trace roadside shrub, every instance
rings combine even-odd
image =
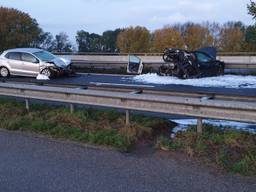
[[[19,103],[12,100],[0,100],[0,127],[12,130],[30,131],[43,134],[49,135],[53,137],[64,138],[76,141],[102,145],[112,146],[124,151],[129,150],[134,144],[140,140],[152,138],[152,129],[156,129],[159,125],[164,126],[164,121],[168,126],[168,121],[136,115],[132,116],[133,123],[128,128],[125,124],[125,116],[122,114],[112,110],[97,110],[89,108],[90,109],[77,109],[72,115],[68,108],[33,104],[31,107],[30,113],[27,112],[23,103]]]
[[[165,147],[159,147],[162,148],[172,150],[178,150],[183,152],[190,156],[196,156],[201,157],[209,162],[213,162],[222,167],[226,170],[235,173],[239,173],[245,175],[256,175],[256,135],[245,132],[232,129],[228,127],[217,127],[209,125],[204,125],[204,132],[200,135],[196,133],[194,125],[185,132],[179,132],[174,139],[162,139],[156,144]]]

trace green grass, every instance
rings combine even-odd
[[[61,107],[50,107],[46,105],[39,105],[37,104],[31,105],[31,110],[29,114],[25,109],[24,103],[21,103],[10,100],[0,99],[0,127],[15,131],[17,130],[33,132],[48,135],[57,138],[63,138],[80,142],[101,145],[111,146],[123,151],[129,150],[138,140],[153,137],[153,130],[159,127],[159,125],[168,124],[168,121],[156,118],[152,118],[136,115],[132,115],[131,119],[132,123],[128,128],[125,124],[125,115],[112,110],[77,109],[72,115],[67,108]]]
[[[193,125],[188,131],[184,132],[178,133],[174,139],[170,140],[171,139],[162,138],[158,139],[157,147],[177,151],[181,151],[191,156],[201,157],[209,162],[215,163],[226,170],[233,173],[239,173],[243,175],[256,175],[256,135],[241,131],[233,130],[227,127],[217,127],[209,125],[204,125],[204,131],[201,135],[196,133],[196,129]]]
[[[24,103],[16,102],[13,100],[0,99],[0,127],[15,131],[24,131],[42,134],[56,138],[62,138],[83,143],[87,143],[114,147],[122,151],[129,151],[137,143],[142,140],[152,142],[157,138],[157,147],[166,150],[180,151],[192,156],[200,157],[216,164],[228,171],[235,173],[239,173],[243,175],[256,175],[256,135],[240,131],[236,131],[225,127],[216,127],[208,125],[204,125],[204,132],[200,135],[196,133],[196,127],[191,127],[188,131],[177,134],[172,140],[165,136],[158,137],[160,135],[170,135],[170,129],[175,125],[167,120],[157,118],[147,117],[139,115],[131,115],[131,126],[125,126],[125,115],[112,110],[77,109],[72,115],[68,108],[36,104],[32,105],[30,113],[26,112]]]

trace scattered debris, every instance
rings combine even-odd
[[[50,80],[48,76],[41,74],[37,74],[39,75],[35,78],[38,80]]]
[[[145,74],[136,76],[131,79],[135,81],[142,83],[158,84],[169,85],[167,84],[183,85],[187,85],[201,87],[214,87],[233,88],[256,88],[256,76],[250,76],[232,75],[228,75],[213,77],[208,77],[197,79],[178,79],[177,77],[167,76],[160,76],[155,73],[148,73],[150,74]]]

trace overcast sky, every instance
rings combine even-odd
[[[108,29],[114,29],[119,27],[123,27],[139,25],[145,26],[152,31],[165,25],[177,23],[183,23],[189,21],[197,22],[212,21],[223,23],[227,21],[241,21],[247,24],[252,24],[253,22],[251,18],[247,13],[246,5],[250,0],[0,0],[0,5],[3,6],[16,8],[25,12],[29,13],[32,17],[36,19],[44,31],[48,31],[54,34],[61,32],[66,32],[71,38],[73,41],[77,30],[81,30],[82,29],[91,32],[101,33]]]

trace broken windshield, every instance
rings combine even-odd
[[[53,61],[56,57],[52,54],[46,51],[38,51],[40,52],[35,52],[34,55],[36,55],[40,60],[48,62]]]

